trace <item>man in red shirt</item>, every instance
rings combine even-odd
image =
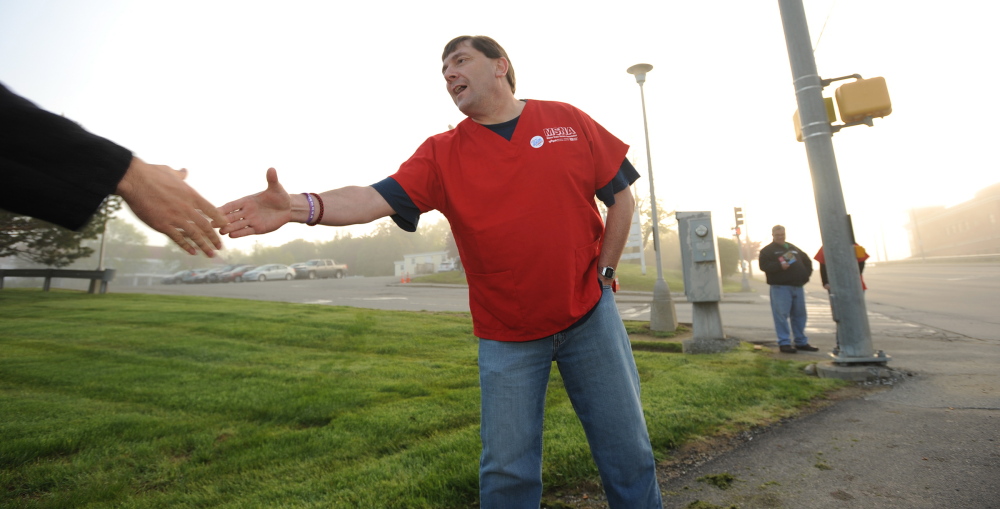
[[[541,449],[545,394],[553,360],[557,362],[564,384],[585,429],[611,507],[637,508],[661,507],[654,460],[641,407],[638,376],[627,335],[615,305],[612,288],[614,274],[630,228],[634,203],[629,187],[639,176],[625,157],[628,147],[581,111],[565,103],[516,99],[516,83],[509,57],[495,41],[485,36],[460,36],[447,44],[442,56],[447,92],[467,118],[452,130],[428,138],[394,175],[369,187],[347,187],[321,193],[289,195],[278,182],[275,169],[267,170],[268,190],[221,206],[231,224],[219,230],[233,238],[270,232],[291,221],[333,226],[366,223],[389,215],[403,229],[414,232],[421,213],[437,209],[448,218],[467,274],[475,335],[480,338],[479,361],[482,394],[480,507],[539,507],[541,496]],[[594,196],[608,205],[607,223],[602,222]]]

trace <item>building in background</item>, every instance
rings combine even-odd
[[[411,254],[404,255],[404,260],[394,262],[395,267],[394,274],[397,277],[405,275],[413,276],[418,275],[430,274],[445,270],[454,270],[455,265],[454,260],[449,257],[447,251],[434,252]]]
[[[1000,254],[1000,182],[979,191],[972,200],[950,207],[939,206],[910,209],[910,222],[907,226],[912,257],[919,258],[946,256]]]

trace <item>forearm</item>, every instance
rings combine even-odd
[[[615,204],[609,207],[606,220],[604,237],[597,267],[605,267],[609,266],[617,268],[619,262],[630,232],[634,209],[634,201],[629,187],[615,194]]]
[[[313,196],[314,218],[319,218],[319,224],[330,226],[343,226],[357,224],[364,224],[394,214],[393,210],[381,195],[373,187],[350,186],[319,193],[319,201]],[[304,194],[298,193],[289,196],[291,201],[291,222],[307,223],[309,216],[309,201]],[[322,218],[319,217],[320,211],[320,199],[322,203]]]
[[[5,171],[5,185],[0,187],[0,206],[9,211],[32,216],[72,229],[82,228],[97,209],[105,197],[113,192],[129,166],[132,156],[130,151],[85,130],[73,121],[39,108],[28,100],[15,94],[0,83],[0,163]]]

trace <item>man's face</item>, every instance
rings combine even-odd
[[[785,243],[786,235],[784,228],[772,231],[773,242],[778,243]]]
[[[501,59],[491,59],[471,46],[471,41],[466,41],[444,59],[442,71],[447,84],[447,91],[460,111],[471,117],[483,113],[483,108],[487,106],[496,92],[497,85],[501,80],[497,80],[498,64]]]

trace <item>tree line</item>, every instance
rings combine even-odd
[[[146,236],[131,223],[115,217],[122,205],[120,197],[110,196],[82,232],[75,232],[38,220],[0,210],[0,258],[13,256],[35,265],[55,267],[95,268],[102,230],[106,236],[106,267],[118,269],[119,274],[150,273],[170,273],[185,269],[203,267],[212,262],[200,257],[192,257],[173,244],[163,247],[148,246]],[[330,258],[348,266],[350,275],[371,276],[393,275],[395,263],[408,254],[444,251],[451,257],[458,258],[457,248],[446,220],[422,224],[416,233],[405,232],[387,218],[376,223],[370,233],[362,235],[338,232],[332,240],[311,242],[300,239],[278,246],[256,246],[247,250],[229,249],[223,254],[226,263],[258,265],[269,263],[290,264],[318,258]],[[659,205],[662,264],[666,270],[681,270],[679,243],[673,211]],[[739,248],[732,238],[718,237],[719,260],[723,278],[739,272]],[[643,255],[648,266],[655,266],[652,237],[652,223],[648,200],[637,201],[643,234]],[[744,259],[751,263],[755,261],[760,242],[744,245]],[[622,263],[639,263],[638,259]]]

